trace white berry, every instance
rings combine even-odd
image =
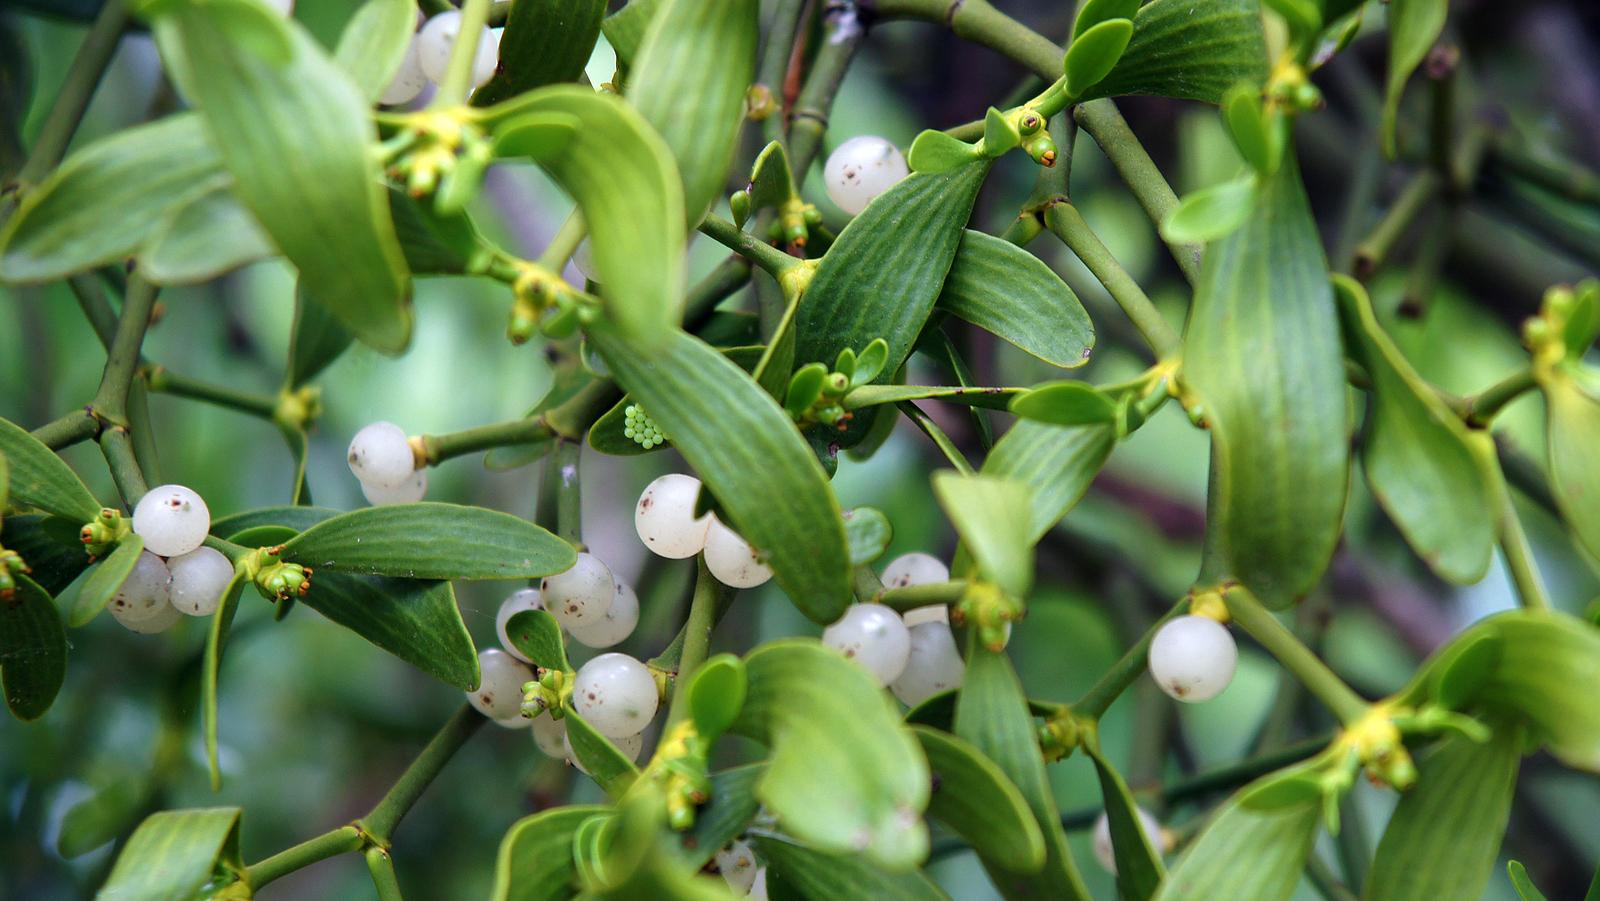
[[[478,688],[466,693],[469,703],[482,714],[492,719],[501,720],[520,715],[524,684],[535,679],[532,670],[520,661],[500,649],[487,649],[479,652],[478,659],[481,677]]]
[[[601,622],[613,601],[616,593],[614,578],[609,568],[594,555],[586,552],[578,554],[574,566],[562,573],[545,577],[540,585],[545,608],[568,630]]]
[[[116,610],[112,610],[112,616],[120,624],[131,631],[142,634],[155,634],[169,629],[183,618],[183,614],[167,602],[152,614],[140,618],[132,619],[120,614]]]
[[[753,901],[768,901],[767,880],[767,868],[763,866],[757,869],[748,896]]]
[[[515,647],[508,634],[507,627],[511,618],[519,612],[544,609],[541,592],[534,588],[524,588],[513,593],[503,601],[496,615],[496,629],[503,648],[511,655],[526,663],[532,662]]]
[[[849,139],[837,147],[827,159],[824,171],[825,186],[828,196],[845,212],[853,216],[863,211],[873,199],[907,176],[909,172],[905,158],[894,145],[882,137],[867,135]]]
[[[444,79],[451,55],[460,30],[461,12],[452,10],[430,17],[418,33],[418,57],[423,73],[436,84]],[[498,44],[489,33],[490,29],[485,26],[478,42],[472,69],[472,87],[477,87],[488,81],[498,63]]]
[[[185,554],[201,546],[210,528],[209,510],[203,499],[194,491],[182,485],[169,484],[153,488],[141,498],[134,510],[132,528],[143,540],[145,549],[156,555],[167,557]]]
[[[657,711],[659,702],[658,690],[654,679],[647,668],[635,658],[619,653],[606,653],[593,658],[577,672],[571,701],[578,713],[599,732],[613,739],[637,735],[646,728]]]
[[[881,580],[886,589],[901,588],[949,581],[950,574],[947,566],[935,556],[920,552],[911,552],[900,556],[889,562],[882,571]],[[909,628],[928,622],[948,622],[948,611],[945,605],[931,605],[906,611],[902,617]]]
[[[760,867],[748,843],[741,840],[735,840],[714,855],[717,866],[724,879],[735,894],[746,895],[750,893]]]
[[[643,746],[643,733],[611,739],[612,743],[628,760],[636,762]],[[589,771],[582,763],[572,749],[569,733],[563,727],[562,736],[562,755],[573,765],[586,775],[590,775]]]
[[[615,591],[612,601],[605,613],[599,620],[585,623],[570,630],[574,639],[588,647],[597,648],[611,647],[623,641],[631,635],[639,620],[639,603],[635,590],[620,580],[615,580]]]
[[[383,105],[396,105],[406,103],[419,96],[428,83],[427,75],[422,70],[418,53],[418,41],[415,34],[409,42],[404,56],[388,87],[384,91],[379,99]]]
[[[891,690],[906,705],[913,707],[933,696],[960,687],[964,676],[965,665],[949,626],[942,622],[924,622],[909,628],[910,648],[905,666],[899,677],[890,684]]]
[[[1163,691],[1179,701],[1198,702],[1214,698],[1228,687],[1235,672],[1238,656],[1237,647],[1228,630],[1215,620],[1203,616],[1185,615],[1171,620],[1157,632],[1149,648],[1148,663],[1151,674]]]
[[[1117,872],[1108,816],[1103,812],[1096,820],[1093,830],[1093,853],[1103,868],[1113,875]],[[1141,807],[1136,807],[1141,828],[1152,849],[1159,855],[1162,851],[1161,824],[1154,816]]]
[[[704,554],[705,562],[711,574],[724,584],[736,588],[752,588],[764,584],[773,577],[772,570],[762,561],[761,556],[743,537],[713,516],[705,539]]]
[[[554,719],[547,712],[531,719],[533,739],[536,745],[546,756],[559,759],[566,756],[566,721]]]
[[[910,634],[899,614],[887,606],[869,603],[851,605],[842,618],[824,631],[821,641],[864,666],[880,683],[886,685],[898,678],[906,667],[910,651]]]
[[[216,610],[224,592],[234,577],[234,566],[224,554],[212,548],[203,546],[186,554],[170,558],[166,564],[171,574],[170,603],[182,613],[192,616],[209,616]]]
[[[356,433],[349,446],[347,457],[351,471],[366,488],[393,488],[408,483],[416,469],[415,456],[404,430],[390,422],[380,421],[369,424]]]
[[[428,476],[426,470],[418,470],[409,478],[394,486],[380,486],[363,482],[361,486],[363,495],[372,506],[379,506],[414,503],[421,501],[426,495],[428,484]]]
[[[689,558],[703,551],[712,517],[708,514],[695,518],[694,511],[701,488],[699,480],[683,474],[669,474],[660,477],[650,483],[641,495],[635,511],[635,527],[640,538],[651,551],[661,556],[676,559]]]
[[[505,729],[512,730],[526,728],[531,725],[531,720],[523,716],[519,713],[512,716],[493,720],[495,724]]]
[[[167,565],[157,556],[147,551],[140,553],[128,575],[108,604],[108,609],[124,624],[146,620],[161,613],[169,604],[172,577]]]

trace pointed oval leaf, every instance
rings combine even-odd
[[[1160,231],[1164,240],[1174,243],[1203,243],[1218,240],[1232,233],[1242,226],[1252,213],[1257,199],[1258,184],[1255,175],[1247,175],[1185,195],[1160,223]]]
[[[143,540],[136,534],[130,534],[121,539],[113,551],[103,560],[87,571],[73,600],[68,619],[69,624],[75,628],[85,625],[97,616],[120,589],[137,562],[143,549]]]
[[[369,101],[377,101],[386,90],[405,57],[417,25],[417,8],[415,0],[364,0],[351,16],[340,35],[333,57]]]
[[[995,444],[980,470],[980,474],[1007,478],[1026,484],[1032,489],[1028,529],[1029,543],[1036,542],[1080,500],[1105,463],[1116,442],[1115,431],[1107,425],[1064,427],[1023,420],[1018,422]]]
[[[756,848],[768,866],[769,878],[804,898],[825,899],[850,897],[880,899],[887,901],[948,901],[949,896],[921,871],[886,872],[858,855],[825,853],[784,837],[762,833],[754,836]]]
[[[930,778],[926,760],[889,698],[866,670],[812,639],[789,639],[763,645],[747,656],[748,696],[732,731],[768,744],[772,751],[768,768],[757,787],[757,795],[792,834],[819,850],[837,853],[857,852],[886,868],[903,870],[916,866],[928,852],[928,834],[919,817],[929,802]]]
[[[1276,174],[1261,183],[1260,196],[1244,226],[1207,250],[1185,341],[1182,377],[1200,400],[1214,438],[1208,522],[1208,549],[1223,570],[1239,579],[1270,607],[1285,608],[1317,582],[1331,557],[1340,531],[1348,473],[1347,399],[1338,324],[1320,240],[1291,154]]]
[[[1540,891],[1528,875],[1525,867],[1520,861],[1512,860],[1507,862],[1507,873],[1513,887],[1521,901],[1548,901],[1547,896]],[[1585,897],[1585,901],[1594,901],[1600,884],[1600,871],[1597,871],[1596,881],[1591,883],[1590,888]]]
[[[1382,142],[1387,155],[1393,158],[1397,152],[1395,130],[1400,101],[1407,80],[1424,59],[1438,38],[1446,21],[1448,0],[1392,0],[1387,6],[1389,66],[1386,82],[1381,127]]]
[[[288,386],[291,391],[308,382],[334,362],[352,344],[353,336],[325,306],[298,288],[295,295],[295,310],[291,333],[288,364]]]
[[[1600,446],[1600,401],[1589,394],[1579,382],[1562,370],[1558,370],[1541,385],[1547,408],[1547,443],[1553,492],[1564,518],[1580,541],[1591,553],[1600,554],[1600,466],[1596,465],[1595,448]]]
[[[601,28],[616,54],[620,69],[626,69],[635,58],[643,41],[652,18],[665,0],[630,0],[622,8],[602,21]]]
[[[70,520],[29,514],[6,516],[0,524],[0,545],[19,554],[31,569],[30,578],[52,595],[59,595],[91,564],[76,534],[79,526]],[[65,532],[64,539],[71,539],[71,545],[53,536],[52,530],[59,528]]]
[[[955,736],[926,726],[911,727],[928,759],[937,786],[929,806],[929,814],[945,823],[981,854],[1010,870],[1037,871],[1045,862],[1045,839],[1025,799],[1000,768],[973,745]]]
[[[988,156],[997,156],[1018,147],[1021,142],[1021,134],[1016,124],[1001,111],[992,106],[985,113],[983,143],[984,154]]]
[[[605,813],[608,808],[590,805],[574,805],[547,810],[518,820],[507,832],[502,840],[497,854],[494,886],[490,896],[497,901],[563,901],[574,896],[577,890],[577,872],[573,856],[573,841],[579,826],[594,816]]]
[[[16,583],[13,597],[0,601],[0,691],[11,714],[24,721],[36,720],[48,710],[65,679],[67,642],[59,614],[49,594],[29,577],[20,573],[12,576]]]
[[[1364,289],[1353,280],[1337,275],[1334,284],[1349,352],[1365,367],[1372,382],[1362,460],[1365,474],[1373,493],[1417,553],[1439,576],[1462,585],[1476,582],[1487,571],[1496,540],[1494,515],[1498,502],[1492,440],[1486,434],[1470,432],[1417,373],[1377,321]]]
[[[1248,82],[1231,88],[1222,100],[1222,116],[1232,141],[1246,162],[1262,175],[1272,175],[1281,160],[1281,145],[1276,146],[1262,107],[1257,85]]]
[[[210,280],[247,264],[277,255],[278,251],[250,213],[236,198],[230,187],[219,187],[181,206],[148,242],[139,257],[140,272],[151,284],[164,285],[190,284]]]
[[[877,338],[867,345],[856,360],[854,370],[850,377],[852,385],[862,385],[874,381],[883,371],[887,364],[888,354],[888,344],[883,339]]]
[[[908,151],[907,158],[908,165],[913,172],[930,175],[942,173],[957,169],[982,157],[979,148],[941,131],[929,129],[918,134]]]
[[[983,577],[999,585],[1013,596],[1024,597],[1033,581],[1033,542],[1028,534],[1030,523],[1015,512],[1030,509],[1033,500],[1030,488],[1020,481],[988,475],[965,475],[952,471],[940,471],[933,475],[934,492],[966,548],[971,552]]]
[[[1065,55],[1064,66],[1068,96],[1080,98],[1110,73],[1125,52],[1134,33],[1134,22],[1120,18],[1102,21],[1075,37]]]
[[[1123,777],[1102,754],[1097,739],[1083,743],[1083,748],[1094,763],[1100,786],[1111,838],[1116,866],[1115,873],[1120,894],[1126,898],[1150,898],[1155,892],[1166,875],[1159,853],[1152,848],[1145,832],[1139,810]]]
[[[588,225],[596,279],[604,285],[607,315],[632,338],[645,344],[659,338],[681,320],[685,285],[683,249],[685,243],[683,190],[669,147],[640,114],[616,96],[600,94],[581,86],[551,85],[484,111],[485,120],[496,123],[513,114],[554,112],[574,117],[583,124],[564,152],[538,162],[576,200]]]
[[[1392,901],[1482,897],[1495,864],[1508,818],[1522,751],[1523,736],[1517,727],[1500,723],[1488,742],[1478,743],[1454,734],[1419,759],[1417,784],[1404,793],[1380,840],[1366,883],[1364,896],[1372,901]]]
[[[640,774],[638,768],[612,741],[589,724],[568,704],[563,719],[573,755],[606,794],[614,800],[620,800]]]
[[[1079,7],[1074,23],[1072,35],[1074,40],[1093,27],[1105,21],[1118,18],[1133,19],[1139,10],[1141,0],[1086,0]]]
[[[236,615],[243,591],[248,581],[241,570],[236,573],[224,591],[221,599],[208,624],[207,637],[202,659],[201,690],[202,724],[206,754],[213,792],[220,790],[222,782],[218,751],[220,666],[229,630]]]
[[[893,536],[892,526],[887,516],[881,511],[871,507],[858,507],[843,512],[852,566],[858,566],[868,564],[878,559],[885,551]]]
[[[576,553],[569,544],[533,523],[511,515],[479,507],[423,502],[361,509],[336,516],[308,528],[285,545],[282,558],[322,570],[423,579],[493,579],[536,578],[565,571],[575,563]],[[314,578],[311,593],[317,591]]]
[[[1225,92],[1242,81],[1263,84],[1267,77],[1268,58],[1259,5],[1255,0],[1154,0],[1141,6],[1133,21],[1134,35],[1113,70],[1077,100],[1133,94],[1152,95],[1219,103]]]
[[[298,268],[302,286],[330,307],[359,339],[384,352],[397,353],[408,345],[412,323],[409,277],[387,205],[366,96],[300,25],[268,14],[247,0],[219,0],[204,5],[164,4],[155,6],[154,28],[167,67],[200,114],[241,199],[278,248]],[[262,38],[282,43],[286,56],[263,55]]]
[[[158,812],[145,819],[123,847],[105,884],[100,888],[97,897],[141,901],[198,897],[209,882],[221,886],[244,876],[244,869],[238,846],[240,807],[186,809]]]
[[[1485,620],[1483,625],[1500,638],[1500,655],[1492,676],[1479,687],[1475,702],[1500,713],[1513,715],[1529,723],[1535,738],[1544,743],[1551,753],[1569,766],[1591,772],[1600,772],[1600,705],[1593,704],[1591,691],[1600,681],[1600,628],[1569,615],[1534,611],[1511,611]]]
[[[1303,790],[1298,770],[1286,770],[1265,777],[1239,791],[1215,813],[1169,874],[1154,897],[1158,901],[1230,897],[1285,901],[1293,894],[1315,840],[1322,802],[1316,792]]]
[[[1084,381],[1063,380],[1039,385],[1012,399],[1009,405],[1010,411],[1024,419],[1066,426],[1111,423],[1116,420],[1118,403],[1112,398]]]
[[[644,406],[720,502],[733,526],[755,547],[767,553],[777,581],[801,611],[818,623],[831,623],[841,615],[850,598],[849,554],[841,512],[820,464],[786,412],[739,367],[700,340],[674,329],[659,354],[604,328],[588,333],[619,382]]]
[[[506,634],[518,653],[539,668],[561,670],[571,672],[573,668],[567,658],[560,625],[549,612],[542,610],[526,610],[512,616],[506,625]]]
[[[744,190],[749,201],[741,216],[738,208],[734,210],[736,224],[741,228],[751,215],[763,209],[776,207],[794,197],[795,189],[786,150],[781,142],[774,140],[765,147],[757,157],[752,167],[749,183]]]
[[[136,818],[148,801],[152,779],[146,776],[129,775],[118,779],[72,807],[62,819],[57,849],[64,858],[75,858],[101,847],[130,832]]]
[[[981,328],[1024,351],[1058,367],[1071,368],[1086,364],[1095,341],[1094,325],[1071,288],[1043,260],[1008,241],[973,230],[965,230],[937,301],[937,307]]]
[[[462,619],[451,583],[353,575],[334,571],[314,573],[312,589],[298,600],[328,619],[347,628],[386,651],[458,689],[468,692],[478,685],[477,651]]]
[[[9,467],[10,505],[15,508],[36,508],[81,524],[96,518],[101,507],[81,480],[61,458],[21,427],[5,419],[0,419],[0,454],[4,454]]]
[[[310,506],[276,506],[253,509],[212,519],[211,534],[232,540],[241,533],[259,526],[281,526],[297,532],[339,515],[340,511],[329,508]]]
[[[1009,898],[1041,898],[1086,899],[1090,898],[1067,846],[1057,806],[1038,745],[1035,724],[1020,682],[1005,653],[993,653],[975,640],[976,631],[969,632],[968,668],[956,697],[954,733],[969,742],[997,765],[1024,797],[1045,841],[1044,866],[1033,870],[1010,869],[993,859],[980,855],[986,870],[1003,895]]]
[[[715,739],[731,726],[744,702],[748,686],[743,661],[730,654],[720,654],[709,659],[696,670],[688,685],[690,715],[699,734],[708,739]]]
[[[499,65],[492,79],[472,94],[472,105],[487,106],[545,85],[579,80],[594,48],[606,7],[605,0],[545,0],[541,2],[513,5],[506,21],[499,52]]]

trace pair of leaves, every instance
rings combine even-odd
[[[1418,555],[1441,577],[1462,584],[1476,582],[1487,570],[1495,544],[1495,513],[1499,505],[1492,441],[1486,434],[1470,432],[1412,367],[1378,323],[1364,289],[1353,280],[1336,275],[1334,285],[1349,352],[1365,367],[1372,382],[1368,407],[1367,432],[1362,447],[1363,470],[1373,492]]]
[[[199,897],[207,884],[223,886],[243,877],[245,871],[239,848],[240,807],[167,810],[153,814],[141,823],[123,848],[99,896],[134,901],[162,901],[166,899]]]
[[[755,547],[765,551],[778,583],[803,613],[820,624],[836,621],[850,600],[849,555],[840,509],[820,465],[788,415],[742,369],[702,341],[675,329],[665,335],[659,351],[638,344],[607,328],[593,328],[588,335],[620,383],[645,406],[719,502],[731,525]]]
[[[488,106],[548,84],[575,81],[582,75],[599,33],[606,6],[604,0],[545,0],[545,2],[514,5],[506,21],[499,52],[499,66],[492,79],[473,93],[472,103],[477,106]]]
[[[976,230],[964,230],[936,302],[937,308],[984,329],[1020,349],[1057,367],[1072,368],[1086,364],[1095,340],[1094,326],[1072,289],[1041,259],[1012,243]]]
[[[1289,158],[1276,174],[1262,182],[1260,198],[1242,227],[1207,250],[1186,335],[1182,379],[1198,398],[1213,435],[1212,478],[1208,510],[1207,556],[1217,575],[1235,575],[1270,607],[1285,608],[1316,583],[1331,557],[1340,528],[1349,470],[1344,363],[1333,299],[1319,237],[1295,165]]]

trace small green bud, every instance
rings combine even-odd
[[[80,539],[91,559],[99,558],[113,548],[120,540],[131,532],[131,523],[117,510],[103,507],[97,517],[83,526],[80,532]]]
[[[737,225],[742,227],[749,216],[751,211],[751,201],[749,191],[741,190],[733,193],[729,199],[730,210]]]
[[[1017,119],[1017,127],[1020,134],[1024,137],[1030,137],[1044,127],[1044,118],[1034,110],[1027,110]]]
[[[1057,158],[1057,146],[1047,133],[1042,133],[1026,144],[1024,149],[1035,162],[1048,168],[1054,166]]]

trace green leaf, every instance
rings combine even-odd
[[[1071,380],[1062,380],[1041,384],[1011,399],[1009,410],[1024,419],[1066,426],[1112,423],[1116,420],[1117,404],[1113,398],[1086,382]]]
[[[30,192],[0,233],[0,277],[13,282],[48,282],[136,254],[183,205],[227,184],[228,178],[198,115],[181,114],[116,132],[75,152],[41,184]]]
[[[850,550],[850,559],[853,566],[869,564],[882,556],[893,536],[892,526],[887,516],[876,508],[863,506],[844,511],[845,528]]]
[[[1245,225],[1207,250],[1186,336],[1182,376],[1200,401],[1214,438],[1207,533],[1208,557],[1228,575],[1237,577],[1271,608],[1287,607],[1317,582],[1332,555],[1340,530],[1348,476],[1347,398],[1338,324],[1321,243],[1291,154],[1277,173],[1261,183],[1259,199]]]
[[[408,345],[412,323],[409,278],[388,210],[366,96],[304,30],[246,0],[215,0],[204,5],[164,4],[155,7],[154,29],[169,71],[200,112],[241,199],[273,241],[299,271],[302,287],[331,308],[359,339],[384,352],[398,353]],[[280,45],[287,52],[281,57],[266,52],[267,45]]]
[[[563,718],[573,755],[606,794],[614,800],[619,800],[639,776],[639,769],[612,741],[589,724],[568,704]]]
[[[283,559],[322,570],[423,579],[493,579],[536,578],[565,571],[575,563],[576,553],[570,545],[535,524],[511,515],[478,507],[427,502],[364,508],[328,519],[305,530],[284,546]]]
[[[1160,232],[1164,240],[1174,243],[1207,243],[1223,238],[1239,229],[1250,217],[1256,205],[1259,185],[1256,174],[1247,174],[1185,195],[1160,223]]]
[[[790,418],[744,371],[712,348],[679,330],[669,333],[659,356],[606,329],[593,329],[589,336],[620,383],[645,406],[721,504],[731,525],[754,546],[766,552],[777,581],[801,611],[818,623],[832,623],[842,614],[851,597],[848,547],[839,507],[820,464]]]
[[[1036,738],[1035,724],[1019,680],[1007,657],[981,646],[974,631],[970,633],[967,671],[956,699],[954,732],[995,763],[1022,795],[1043,835],[1045,850],[1043,868],[1012,870],[996,860],[979,855],[996,887],[1007,899],[1041,898],[1089,899],[1067,845],[1059,814]]]
[[[1092,321],[1069,286],[1041,259],[1008,241],[973,230],[966,230],[937,300],[938,308],[973,324],[1055,366],[1071,368],[1085,364],[1096,339]]]
[[[485,111],[484,116],[494,119],[514,113],[559,113],[574,117],[583,124],[564,152],[538,162],[577,202],[589,229],[596,280],[605,286],[606,313],[632,340],[651,345],[681,320],[685,277],[683,250],[685,244],[683,190],[668,146],[641,115],[617,97],[579,86],[551,85]]]
[[[48,593],[58,595],[86,569],[90,563],[76,534],[79,526],[72,521],[30,514],[6,516],[0,524],[0,546],[17,552],[31,568],[30,577]],[[61,526],[72,543],[68,544],[51,536],[51,530]]]
[[[13,574],[16,583],[14,597],[0,601],[0,687],[8,708],[14,716],[25,721],[37,720],[48,710],[65,680],[67,642],[58,611],[49,594],[25,574]]]
[[[601,29],[615,52],[620,67],[625,69],[631,64],[638,52],[653,16],[662,5],[663,0],[630,0],[622,9],[602,20]]]
[[[0,453],[0,516],[7,509],[9,502],[10,481],[9,470],[9,465],[6,461],[5,453]]]
[[[750,216],[762,209],[779,206],[794,196],[795,190],[787,154],[782,143],[774,140],[765,147],[757,157],[753,165],[749,182],[744,190],[750,200],[742,215],[738,209],[734,210],[736,223],[741,229]]]
[[[208,624],[207,639],[203,654],[201,681],[201,701],[204,741],[212,789],[217,792],[221,787],[221,772],[218,756],[219,700],[219,685],[221,661],[227,638],[243,592],[248,580],[242,572],[237,572],[225,589],[221,599]]]
[[[149,797],[151,780],[148,776],[130,774],[115,780],[71,808],[62,819],[60,834],[57,841],[57,850],[64,858],[76,858],[103,846],[127,833]]]
[[[732,840],[741,836],[760,809],[760,803],[756,796],[756,786],[766,770],[765,761],[729,769],[712,775],[709,802],[697,809],[694,824],[680,842],[680,855],[693,867],[700,868]]]
[[[792,417],[798,417],[805,413],[820,397],[829,372],[828,367],[821,362],[814,362],[802,367],[791,376],[783,399],[784,407]]]
[[[1112,19],[1134,19],[1140,7],[1140,0],[1086,0],[1079,7],[1071,36],[1075,40],[1085,32],[1099,24]]]
[[[1262,778],[1236,793],[1213,816],[1167,876],[1154,898],[1158,901],[1181,899],[1249,898],[1253,901],[1287,901],[1298,883],[1315,839],[1322,803],[1319,795],[1295,783],[1303,781],[1300,771],[1292,768]]]
[[[687,227],[694,228],[721,194],[731,168],[744,116],[745,94],[754,79],[760,0],[721,0],[712,4],[696,0],[667,0],[654,16],[627,79],[626,96],[671,148],[682,182]],[[706,48],[716,48],[716,63],[707,65]]]
[[[100,889],[96,897],[121,901],[167,901],[200,897],[207,883],[220,887],[243,877],[244,867],[240,856],[238,835],[241,810],[237,806],[161,811],[146,818],[123,847],[105,884]]]
[[[856,360],[854,370],[850,377],[852,386],[864,385],[874,381],[884,371],[888,356],[888,344],[879,337],[867,345]]]
[[[1269,120],[1262,107],[1259,86],[1247,81],[1229,90],[1222,100],[1222,115],[1229,134],[1241,157],[1263,176],[1269,176],[1275,172],[1281,162],[1283,142],[1275,132],[1274,120]]]
[[[983,142],[984,155],[992,157],[1008,152],[1021,144],[1021,134],[1016,124],[1001,111],[993,107],[989,107],[985,115]]]
[[[1421,64],[1441,33],[1447,17],[1448,0],[1391,0],[1387,7],[1388,26],[1389,66],[1382,114],[1381,137],[1385,153],[1392,159],[1396,154],[1396,120],[1405,84],[1415,69]]]
[[[727,731],[735,720],[747,694],[748,685],[743,661],[731,654],[719,654],[706,661],[694,673],[688,684],[690,716],[699,734],[706,739],[713,739]]]
[[[733,731],[767,744],[772,749],[768,768],[757,786],[757,796],[794,835],[820,851],[839,853],[858,852],[883,867],[902,871],[918,864],[928,852],[928,833],[920,818],[929,801],[930,777],[927,764],[913,736],[901,722],[894,705],[866,670],[813,640],[789,639],[765,644],[747,656],[748,694]]]
[[[19,509],[36,508],[81,524],[93,520],[102,508],[81,480],[61,458],[25,430],[8,420],[0,418],[0,453],[6,458],[9,468],[10,506]]]
[[[506,634],[517,652],[526,659],[542,669],[554,669],[572,672],[573,668],[567,658],[560,625],[549,612],[542,610],[526,610],[512,616],[506,625]]]
[[[922,872],[914,870],[901,873],[886,872],[857,855],[825,853],[778,835],[758,834],[754,836],[755,847],[768,865],[769,879],[775,877],[802,897],[816,901],[844,898],[868,898],[889,901],[948,901],[949,896]]]
[[[1486,709],[1522,719],[1532,727],[1534,738],[1545,744],[1552,754],[1567,765],[1590,772],[1600,772],[1600,707],[1592,703],[1590,691],[1600,680],[1600,628],[1569,615],[1532,611],[1510,611],[1485,620],[1482,626],[1500,639],[1500,654],[1492,675],[1482,683],[1472,700]]]
[[[1067,94],[1079,99],[1110,73],[1127,49],[1134,32],[1134,23],[1127,19],[1108,19],[1093,26],[1074,38],[1065,54],[1064,63]]]
[[[1596,465],[1594,450],[1600,443],[1600,402],[1564,369],[1556,369],[1541,384],[1546,403],[1549,465],[1553,491],[1564,518],[1582,543],[1591,553],[1600,554],[1600,466]]]
[[[908,167],[915,173],[930,175],[943,173],[960,168],[984,156],[977,147],[939,130],[928,129],[921,132],[914,140],[907,154]]]
[[[340,511],[329,508],[297,505],[258,508],[228,515],[212,520],[211,534],[236,541],[239,534],[262,526],[280,526],[297,532],[339,515]]]
[[[627,407],[636,403],[634,398],[625,394],[619,401],[597,419],[588,431],[587,438],[590,447],[604,454],[622,456],[632,456],[659,451],[671,447],[670,436],[668,442],[646,449],[626,433],[627,422],[626,413]],[[765,348],[759,345],[719,348],[720,352],[746,371],[753,369],[761,358]]]
[[[102,561],[87,571],[70,609],[68,624],[75,628],[82,627],[99,615],[120,589],[137,562],[143,549],[143,539],[131,532],[120,540],[113,551]]]
[[[548,84],[576,81],[581,77],[599,34],[606,4],[603,0],[541,0],[541,2],[513,5],[507,18],[499,52],[499,68],[491,80],[473,93],[472,102],[474,106],[488,106],[514,96]]]
[[[1046,852],[1044,838],[1025,798],[994,762],[971,744],[951,734],[923,726],[911,727],[928,759],[937,786],[929,806],[930,815],[942,821],[982,855],[1009,870],[1036,871],[1043,866]]]
[[[1241,82],[1263,83],[1267,77],[1268,59],[1259,6],[1254,0],[1154,0],[1141,6],[1133,21],[1135,33],[1114,69],[1079,101],[1100,97],[1140,94],[1180,98],[1218,104],[1226,91]]]
[[[1480,744],[1458,735],[1449,736],[1418,760],[1418,782],[1404,793],[1379,842],[1363,894],[1371,901],[1397,901],[1401,899],[1482,898],[1497,857],[1509,815],[1522,749],[1522,730],[1503,724],[1494,729],[1490,741]]]
[[[1015,513],[1030,508],[1032,492],[1026,484],[1010,479],[986,475],[969,476],[947,470],[934,473],[932,480],[935,494],[965,546],[976,560],[980,574],[986,579],[1000,585],[1007,593],[1019,597],[1026,596],[1033,582],[1033,542],[1029,534],[1029,522]]]
[[[1289,28],[1291,35],[1298,41],[1313,39],[1322,28],[1323,19],[1320,0],[1265,0],[1266,7],[1282,16]]]
[[[1512,860],[1507,863],[1507,872],[1514,889],[1522,901],[1548,901],[1547,897],[1534,885],[1527,873],[1525,866],[1520,861]],[[1590,899],[1593,894],[1591,886]]]
[[[295,296],[295,312],[291,332],[288,363],[288,386],[290,390],[296,389],[318,375],[343,354],[353,340],[351,333],[343,327],[328,308],[301,290],[297,290]]]
[[[1570,306],[1566,313],[1566,324],[1563,330],[1568,359],[1580,360],[1600,336],[1600,280],[1589,279],[1578,285],[1573,291]]]
[[[335,60],[369,101],[377,101],[389,86],[405,57],[417,24],[417,6],[415,0],[364,0],[351,16],[341,33],[334,55]]]
[[[978,190],[988,170],[989,162],[980,160],[937,175],[913,174],[877,198],[843,230],[821,261],[799,305],[796,320],[796,362],[832,362],[843,348],[863,348],[875,338],[883,338],[890,348],[883,373],[894,374],[908,356],[928,318],[956,254]]]
[[[462,274],[479,271],[491,249],[466,215],[441,215],[430,202],[412,198],[404,191],[392,188],[388,192],[388,202],[396,233],[408,266],[416,275],[439,275]]]
[[[1151,847],[1143,826],[1138,808],[1124,779],[1102,754],[1096,738],[1081,745],[1094,763],[1099,782],[1111,837],[1116,868],[1115,873],[1120,895],[1125,898],[1148,899],[1155,893],[1165,876],[1159,853]]]
[[[215,189],[182,205],[147,243],[139,257],[140,271],[145,279],[156,285],[191,284],[210,280],[247,264],[277,255],[278,251],[250,213],[237,199],[229,186]]]
[[[1114,430],[1106,425],[1066,427],[1020,420],[997,442],[984,462],[979,474],[1012,479],[1032,488],[1028,534],[1030,544],[1036,542],[1080,500],[1106,461],[1116,442]]]
[[[580,825],[592,817],[606,812],[608,808],[597,806],[564,806],[519,819],[507,832],[501,842],[496,860],[495,881],[491,897],[497,901],[563,901],[576,895],[577,873],[573,856],[573,839]]]
[[[1498,504],[1493,442],[1485,432],[1471,432],[1414,369],[1378,323],[1364,289],[1353,280],[1336,275],[1334,284],[1348,350],[1366,369],[1372,383],[1362,455],[1363,469],[1373,493],[1418,555],[1441,577],[1463,585],[1477,582],[1486,572],[1496,544],[1495,514]]]
[[[454,687],[470,692],[478,683],[477,652],[462,620],[451,583],[361,576],[320,569],[313,576],[312,587],[299,601],[385,650]]]

